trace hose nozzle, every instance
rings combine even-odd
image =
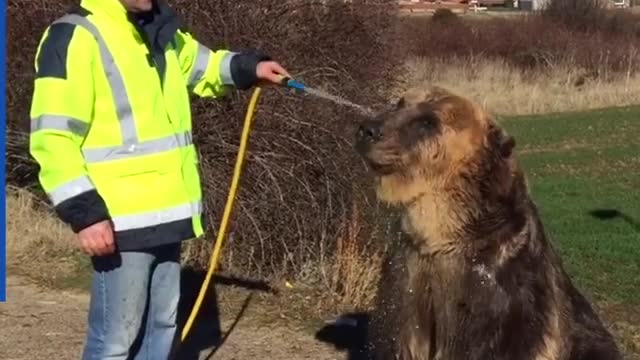
[[[298,91],[304,91],[305,89],[305,85],[297,81],[287,77],[283,77],[281,81],[281,83],[283,86],[291,88]]]

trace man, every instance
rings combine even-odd
[[[231,88],[246,90],[259,83],[275,84],[288,74],[280,65],[259,52],[236,53],[225,50],[211,51],[182,29],[175,13],[161,0],[82,0],[80,6],[47,27],[37,50],[35,65],[36,77],[31,113],[30,151],[41,167],[39,179],[59,215],[76,232],[79,247],[92,258],[93,270],[88,332],[83,359],[167,359],[176,332],[176,313],[179,297],[180,268],[179,261],[181,241],[203,235],[201,193],[196,150],[191,141],[191,121],[189,92],[202,97],[221,97]],[[138,351],[131,350],[136,338],[142,339]]]

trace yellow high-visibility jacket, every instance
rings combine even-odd
[[[231,88],[248,89],[257,81],[255,71],[258,62],[270,59],[259,52],[236,53],[226,50],[213,51],[202,45],[181,27],[177,16],[162,0],[150,14],[130,15],[118,0],[82,0],[80,6],[52,23],[45,31],[37,49],[35,65],[36,76],[31,112],[30,152],[40,166],[39,181],[55,207],[58,215],[77,232],[99,221],[110,219],[114,225],[116,244],[120,250],[137,249],[190,239],[203,234],[201,191],[196,150],[193,144],[189,92],[204,97],[221,97]]]

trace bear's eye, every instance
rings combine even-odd
[[[419,121],[420,127],[426,130],[430,130],[434,129],[437,125],[437,117],[432,113],[420,117]]]

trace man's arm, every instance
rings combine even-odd
[[[89,129],[94,109],[93,59],[98,50],[96,41],[85,29],[69,24],[61,23],[50,26],[43,36],[36,53],[35,68],[36,75],[30,116],[31,120],[30,152],[40,167],[39,181],[54,206],[59,217],[77,233],[89,226],[110,218],[106,205],[89,177],[81,151],[81,146]]]
[[[224,95],[230,86],[242,90],[246,90],[257,84],[259,79],[256,70],[259,62],[271,60],[269,56],[258,51],[250,51],[238,53],[227,50],[221,50],[213,51],[200,43],[188,33],[178,30],[176,37],[176,50],[186,83],[191,92],[202,97],[216,97]]]

